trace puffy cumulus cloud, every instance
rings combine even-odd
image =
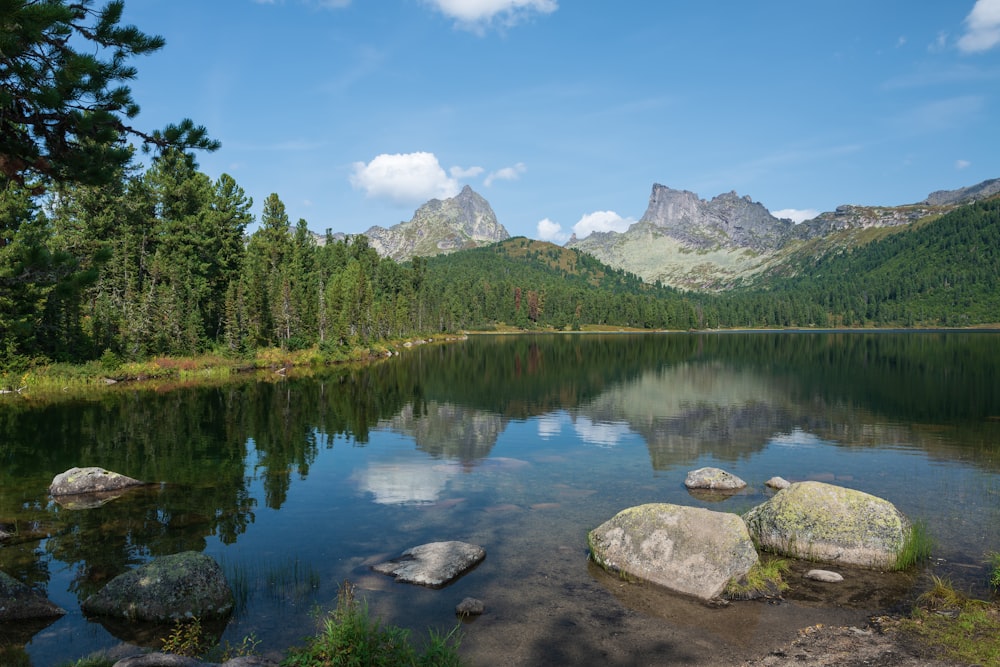
[[[958,39],[958,48],[965,53],[977,53],[987,51],[1000,44],[1000,0],[977,0],[972,10],[965,20],[966,32]]]
[[[622,232],[626,231],[635,221],[630,218],[623,218],[613,211],[597,211],[592,213],[586,214],[573,226],[573,232],[579,238],[584,238],[594,232],[605,232],[609,231]]]
[[[464,179],[477,177],[485,171],[483,167],[475,166],[465,168],[458,166],[453,166],[449,168],[449,172],[452,177],[456,179]]]
[[[971,166],[971,161],[960,159],[955,161],[955,168],[959,170],[963,170]]]
[[[566,242],[569,238],[569,234],[564,232],[561,225],[547,218],[537,222],[537,235],[540,240],[547,241],[560,244]]]
[[[481,33],[486,26],[496,22],[509,26],[517,23],[534,14],[550,14],[558,8],[557,0],[425,0],[428,4],[447,16],[454,19],[459,27]]]
[[[819,215],[820,211],[813,209],[797,209],[788,208],[770,212],[774,217],[779,218],[789,219],[797,223],[812,219]]]
[[[354,163],[350,182],[355,189],[363,190],[367,197],[386,200],[401,206],[420,204],[434,198],[443,199],[452,197],[458,194],[460,188],[456,179],[448,176],[440,165],[436,156],[428,151],[404,154],[380,154],[367,163],[361,162]]]
[[[485,186],[490,187],[496,180],[516,180],[520,178],[520,175],[526,171],[526,166],[522,163],[517,163],[516,165],[499,169],[488,174],[484,181]]]

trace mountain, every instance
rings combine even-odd
[[[421,206],[410,221],[400,223],[389,228],[373,226],[363,234],[368,237],[370,244],[381,256],[391,258],[397,261],[405,261],[417,256],[431,256],[450,253],[458,250],[478,247],[507,239],[510,235],[498,221],[488,202],[466,185],[457,196],[443,200],[433,199]]]
[[[583,239],[571,239],[567,246],[586,252],[613,267],[634,273],[649,282],[697,291],[723,291],[738,285],[753,284],[764,276],[786,274],[799,255],[816,256],[853,247],[900,227],[948,212],[960,205],[1000,193],[1000,178],[957,190],[935,192],[918,204],[890,207],[844,205],[800,224],[774,217],[764,206],[749,197],[730,192],[706,201],[694,193],[654,184],[647,209],[641,219],[624,232],[595,233]]]

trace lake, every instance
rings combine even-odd
[[[0,569],[44,592],[69,613],[46,627],[0,627],[0,663],[53,665],[145,635],[83,617],[79,603],[114,576],[153,557],[193,549],[220,561],[237,595],[237,609],[221,639],[235,646],[252,634],[262,650],[281,650],[315,631],[318,610],[330,610],[342,581],[351,580],[374,613],[423,637],[429,627],[445,633],[457,624],[453,607],[468,595],[484,600],[487,614],[463,626],[462,652],[473,664],[602,662],[621,665],[652,657],[703,661],[712,647],[733,659],[767,649],[809,622],[859,622],[869,613],[908,606],[934,574],[979,597],[989,597],[986,557],[1000,548],[1000,334],[953,331],[623,334],[474,336],[463,342],[422,345],[370,366],[337,368],[304,377],[241,378],[221,388],[183,388],[165,392],[120,386],[93,399],[34,407],[20,396],[0,396],[0,527],[15,536],[0,547]],[[625,507],[650,502],[668,502],[742,512],[771,496],[763,482],[774,476],[840,484],[884,497],[925,526],[935,542],[932,561],[914,572],[895,574],[850,573],[840,589],[802,583],[793,567],[792,590],[781,603],[748,602],[717,609],[606,575],[587,561],[586,533]],[[438,591],[399,583],[370,570],[370,565],[416,545],[442,539],[482,544],[488,555],[479,568]],[[99,466],[156,484],[91,510],[67,510],[46,495],[53,476],[75,466]],[[723,501],[691,495],[682,484],[687,471],[704,466],[719,466],[749,482],[748,489]]]

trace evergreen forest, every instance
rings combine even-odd
[[[246,192],[227,173],[214,178],[200,172],[193,151],[219,148],[204,129],[187,120],[148,132],[131,124],[139,110],[126,84],[136,73],[128,58],[161,49],[164,40],[119,24],[124,3],[114,0],[95,10],[91,0],[52,2],[13,3],[0,10],[5,29],[0,36],[0,351],[0,371],[9,372],[52,362],[135,360],[213,352],[240,358],[264,349],[312,350],[336,359],[345,350],[427,334],[500,328],[578,330],[596,326],[675,330],[762,327],[914,327],[971,326],[1000,323],[1000,198],[971,204],[929,222],[900,227],[863,245],[845,243],[833,252],[791,254],[780,270],[753,285],[715,294],[686,292],[650,284],[574,250],[518,237],[491,246],[401,263],[380,257],[363,236],[317,239],[303,219],[292,223],[278,194],[267,196],[258,221]],[[137,149],[152,154],[140,162]]]

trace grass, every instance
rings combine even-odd
[[[739,579],[731,579],[724,590],[723,595],[726,599],[737,600],[747,600],[765,597],[777,597],[790,587],[784,580],[783,575],[790,569],[787,561],[775,558],[770,558],[766,560],[761,560],[754,564],[747,574]]]
[[[909,533],[896,559],[894,569],[898,571],[906,570],[919,563],[929,559],[933,544],[933,540],[927,531],[925,522],[918,520],[913,523]]]
[[[318,572],[311,566],[300,562],[298,558],[290,558],[283,561],[272,561],[249,564],[223,560],[222,565],[236,601],[236,615],[239,616],[246,608],[258,591],[264,591],[271,600],[278,602],[298,602],[310,594],[320,586],[321,578]]]
[[[989,568],[989,583],[995,592],[1000,592],[1000,553],[996,552],[990,552],[987,556],[987,561]]]
[[[324,620],[320,633],[309,640],[304,647],[292,649],[281,663],[284,667],[305,667],[363,665],[367,667],[397,666],[444,667],[461,665],[457,650],[460,640],[457,627],[443,636],[431,630],[425,650],[421,653],[411,644],[408,630],[383,624],[380,619],[371,617],[366,602],[360,602],[355,598],[353,585],[345,581],[338,593],[337,607]]]
[[[901,621],[900,629],[913,635],[923,643],[943,653],[948,658],[968,664],[991,665],[1000,665],[1000,610],[996,605],[980,600],[970,599],[954,589],[950,582],[935,577],[933,588],[918,598],[916,608],[910,618]]]

